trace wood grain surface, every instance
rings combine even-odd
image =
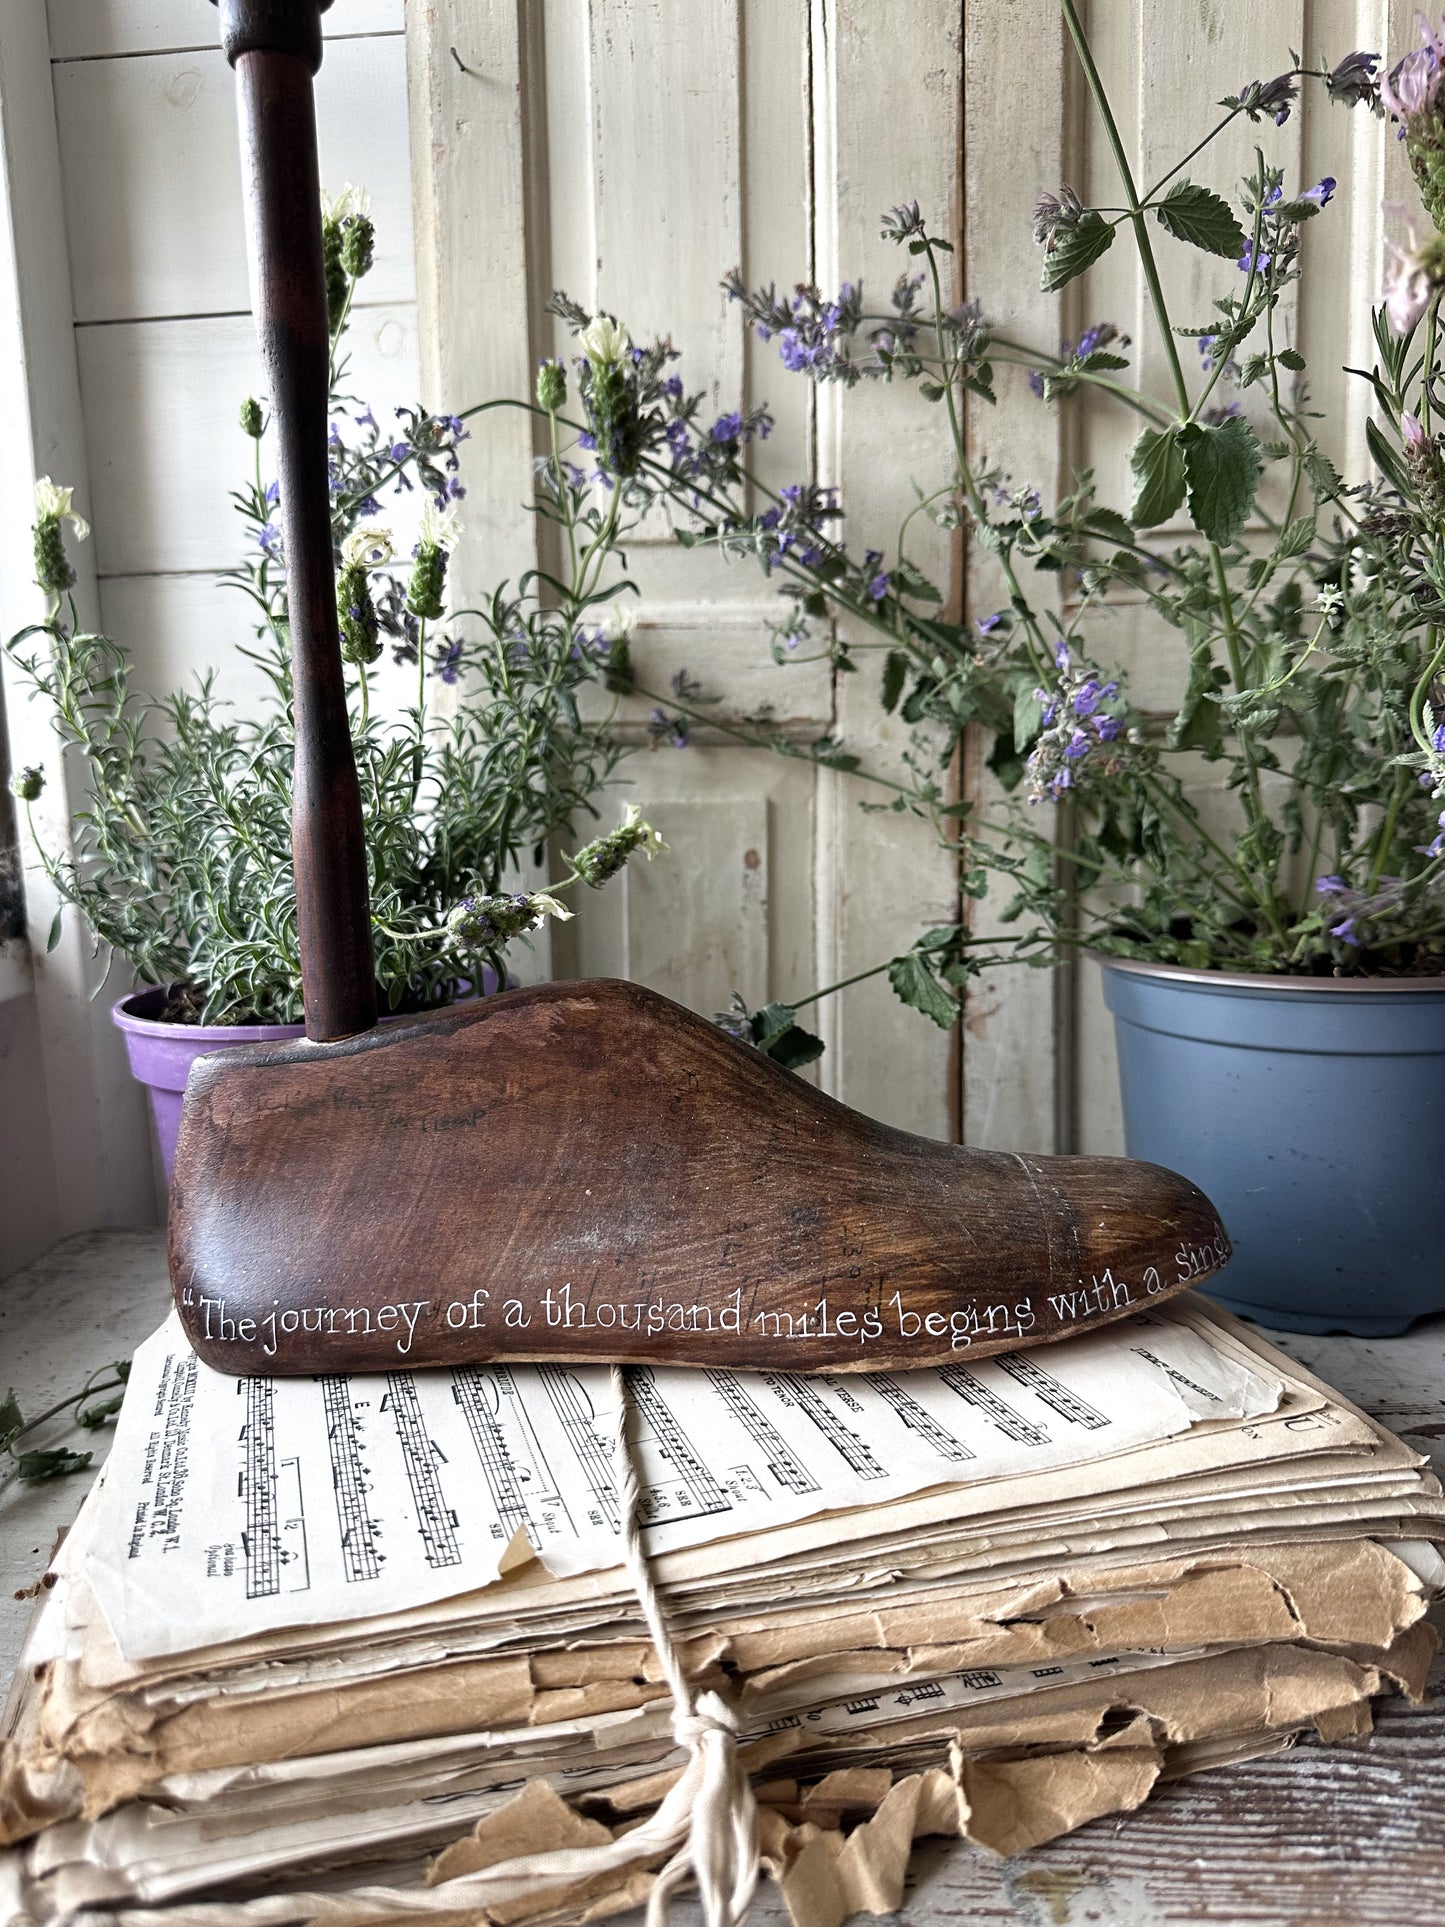
[[[682,1007],[635,984],[599,981],[533,986],[337,1044],[241,1047],[198,1061],[188,1088],[171,1194],[170,1251],[172,1282],[190,1340],[206,1361],[230,1373],[340,1371],[509,1358],[866,1370],[951,1363],[1093,1327],[1198,1281],[1228,1259],[1229,1246],[1212,1206],[1189,1181],[1145,1163],[1093,1158],[1032,1158],[909,1136],[842,1106]]]
[[[1301,1744],[1286,1754],[1235,1765],[1163,1786],[1135,1813],[1103,1819],[1047,1846],[1003,1862],[979,1850],[924,1842],[916,1852],[900,1921],[952,1927],[954,1923],[1007,1923],[1009,1927],[1318,1927],[1441,1927],[1445,1917],[1445,1678],[1437,1667],[1431,1699],[1418,1708],[1394,1699],[1378,1707],[1376,1732],[1368,1741],[1332,1746]],[[758,1909],[754,1927],[765,1927],[767,1911]]]

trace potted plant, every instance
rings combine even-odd
[[[636,499],[669,498],[683,540],[758,559],[786,596],[774,653],[782,663],[824,654],[845,671],[881,657],[880,703],[914,727],[907,782],[872,774],[831,738],[807,749],[737,723],[747,739],[858,770],[884,807],[928,814],[957,858],[964,899],[1007,889],[1000,934],[976,936],[965,916],[878,963],[901,996],[946,1028],[967,980],[1003,961],[1049,969],[1068,948],[1101,958],[1117,1027],[1128,1149],[1193,1176],[1220,1207],[1239,1254],[1220,1282],[1224,1301],[1297,1328],[1392,1332],[1445,1303],[1445,1193],[1431,1165],[1445,1116],[1445,445],[1440,429],[1438,312],[1445,271],[1445,40],[1433,32],[1384,79],[1371,53],[1245,85],[1156,182],[1136,181],[1073,0],[1060,1],[1095,114],[1118,166],[1119,206],[1090,208],[1065,186],[1041,195],[1033,224],[1045,291],[1063,289],[1117,243],[1136,249],[1169,386],[1158,396],[1130,383],[1127,338],[1105,323],[1047,354],[997,332],[976,302],[954,305],[943,290],[947,247],[913,205],[894,208],[881,227],[909,261],[885,308],[870,310],[856,281],[838,291],[725,288],[788,367],[817,382],[905,381],[948,416],[956,467],[920,493],[916,516],[966,530],[997,564],[1002,606],[960,622],[909,553],[908,536],[850,541],[835,497],[807,484],[777,492],[722,472],[768,420],[733,412],[699,434],[674,385],[638,366],[618,397],[583,388],[600,459]],[[1303,84],[1398,124],[1435,232],[1398,255],[1375,326],[1376,361],[1358,388],[1376,473],[1346,481],[1318,444],[1303,357],[1289,341],[1281,308],[1337,184],[1289,179],[1267,150]],[[1133,416],[1132,499],[1113,506],[1083,473],[1060,501],[969,457],[964,404],[991,402],[999,363],[1020,364],[1045,408],[1089,392]],[[1179,697],[1167,717],[1141,714],[1110,654],[1113,611],[1144,602],[1177,669]],[[1253,166],[1232,201],[1186,174],[1224,130],[1243,120],[1261,128]],[[1172,247],[1218,257],[1219,294],[1210,312],[1171,312],[1157,258]],[[980,807],[952,799],[947,772],[967,726],[984,731],[999,800]],[[821,1049],[792,1019],[803,999],[726,1020],[789,1062]],[[1225,775],[1226,816],[1206,819],[1190,790],[1210,764]],[[697,714],[688,689],[667,706]],[[562,302],[575,328],[596,325]]]
[[[584,721],[577,699],[587,685],[612,685],[626,644],[609,614],[625,581],[610,564],[628,524],[619,499],[553,459],[539,468],[537,511],[555,525],[567,559],[558,575],[501,584],[483,609],[447,609],[448,556],[458,537],[460,419],[405,408],[387,425],[346,393],[345,332],[356,285],[371,265],[373,237],[363,198],[349,191],[324,216],[332,343],[331,471],[340,630],[351,677],[352,731],[366,826],[379,1000],[387,1022],[494,989],[505,980],[507,947],[549,917],[571,916],[556,893],[580,881],[600,885],[635,851],[661,847],[636,810],[571,856],[569,877],[545,891],[521,889],[515,872],[589,813],[621,754],[606,720]],[[148,1086],[168,1174],[190,1063],[207,1050],[303,1032],[289,822],[293,739],[284,564],[273,485],[264,480],[265,410],[247,399],[239,423],[254,450],[251,479],[233,496],[248,535],[245,558],[229,575],[258,614],[254,651],[271,695],[255,713],[233,715],[208,669],[193,688],[156,697],[135,690],[127,651],[78,623],[65,527],[86,537],[68,489],[40,482],[34,535],[37,579],[52,599],[49,619],[11,639],[9,653],[86,769],[90,798],[64,861],[35,846],[63,904],[50,934],[53,948],[65,904],[83,914],[109,964],[120,955],[141,987],[114,1006],[136,1076]],[[423,499],[409,556],[381,519],[384,494]],[[405,679],[399,705],[373,701],[387,647]],[[554,417],[566,398],[563,371],[547,369],[539,386],[539,414]],[[41,791],[41,772],[26,768],[12,782],[26,811]],[[428,683],[450,686],[449,714],[428,713]]]

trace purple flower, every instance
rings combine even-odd
[[[1030,369],[1027,379],[1029,387],[1036,397],[1043,398],[1045,391],[1045,377],[1039,369]]]
[[[1420,15],[1422,47],[1404,56],[1378,84],[1381,103],[1406,132],[1415,116],[1427,113],[1435,106],[1445,68],[1445,43]]]
[[[1267,250],[1257,249],[1252,241],[1247,241],[1244,250],[1237,264],[1240,270],[1244,272],[1257,271],[1261,273],[1268,269],[1273,255]]]
[[[737,440],[742,427],[742,415],[735,411],[721,415],[709,431],[710,440],[719,443],[731,443]]]
[[[1361,940],[1355,933],[1355,919],[1350,917],[1331,927],[1330,934],[1348,945],[1355,947],[1361,947]]]
[[[590,431],[581,431],[578,436],[578,446],[588,451],[596,451],[596,438]]]
[[[1432,735],[1432,745],[1437,753],[1445,754],[1445,722],[1436,725]]]
[[[1084,718],[1092,716],[1099,703],[1117,692],[1118,686],[1116,679],[1102,684],[1097,677],[1091,673],[1072,695],[1072,707],[1075,715]]]
[[[1067,790],[1073,788],[1073,775],[1070,769],[1062,767],[1050,778],[1048,785],[1049,794],[1057,799]]]
[[[433,671],[443,682],[452,685],[459,681],[461,669],[462,643],[454,640],[447,643],[438,650]]]
[[[334,449],[343,450],[345,446],[340,433],[338,423],[334,419],[329,423],[328,446]]]
[[[679,374],[673,374],[659,384],[659,393],[675,401],[681,401],[683,394],[683,383]]]
[[[891,582],[891,576],[886,572],[879,571],[868,583],[868,595],[876,603],[881,602],[888,593]]]
[[[1108,715],[1096,717],[1094,725],[1097,737],[1102,742],[1112,741],[1120,734],[1123,726],[1119,719]]]
[[[1315,202],[1322,208],[1333,198],[1337,185],[1336,178],[1325,176],[1315,186],[1305,191],[1301,199]]]
[[[1316,879],[1315,888],[1318,894],[1329,896],[1342,894],[1348,887],[1344,879],[1338,875],[1330,874],[1321,876]]]
[[[992,633],[999,626],[1003,619],[1003,611],[997,611],[988,616],[976,619],[975,626],[981,636]]]
[[[679,749],[687,746],[689,741],[689,726],[687,718],[680,715],[669,717],[661,708],[653,708],[648,725],[648,735],[654,745],[666,744]]]
[[[1071,760],[1077,760],[1087,756],[1094,744],[1088,734],[1083,728],[1075,727],[1068,743],[1064,748],[1064,755]]]
[[[378,516],[381,512],[380,505],[374,496],[368,495],[359,502],[357,513],[362,518]]]
[[[269,506],[275,506],[279,500],[279,484],[275,480],[267,485],[264,494],[264,501]]]
[[[359,425],[377,432],[378,426],[370,407],[366,406],[361,413],[353,417],[354,421]]]
[[[388,457],[392,462],[400,462],[406,460],[411,452],[408,444],[404,441],[398,441],[389,446]]]
[[[1061,638],[1054,646],[1054,655],[1057,666],[1061,670],[1067,670],[1070,665],[1070,655],[1067,641]]]
[[[257,531],[256,538],[258,544],[265,554],[273,559],[279,559],[281,548],[281,529],[269,520]]]
[[[1297,89],[1292,74],[1286,73],[1267,81],[1252,81],[1241,88],[1239,95],[1220,104],[1243,110],[1252,122],[1269,115],[1278,127],[1288,119],[1291,104],[1296,95]]]
[[[1357,51],[1351,53],[1323,78],[1329,98],[1349,107],[1364,102],[1373,102],[1376,96],[1375,72],[1380,63],[1380,56],[1375,53]]]

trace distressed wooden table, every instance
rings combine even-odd
[[[1348,1746],[1301,1745],[1287,1755],[1217,1770],[1164,1788],[1134,1815],[1101,1820],[1052,1845],[1005,1862],[961,1844],[927,1843],[917,1852],[901,1921],[935,1927],[956,1921],[1048,1927],[1410,1927],[1445,1927],[1445,1668],[1437,1666],[1431,1697],[1419,1708],[1384,1702],[1371,1740]],[[87,1370],[128,1352],[158,1324],[167,1306],[163,1233],[139,1231],[90,1234],[71,1240],[0,1286],[0,1384],[15,1383],[27,1408],[37,1411],[76,1387]],[[1392,1341],[1271,1334],[1276,1341],[1445,1467],[1445,1317]],[[73,1519],[87,1484],[81,1476],[0,1495],[0,1680],[8,1683],[32,1608],[22,1593],[42,1571],[57,1528]],[[763,1888],[752,1917],[758,1927],[783,1927],[787,1919],[773,1891]],[[672,1918],[700,1927],[700,1911],[684,1903]],[[111,1434],[92,1438],[100,1461]]]

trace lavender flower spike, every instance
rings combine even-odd
[[[1404,56],[1378,84],[1382,106],[1397,123],[1427,212],[1436,228],[1445,231],[1445,38],[1420,14],[1421,47]]]

